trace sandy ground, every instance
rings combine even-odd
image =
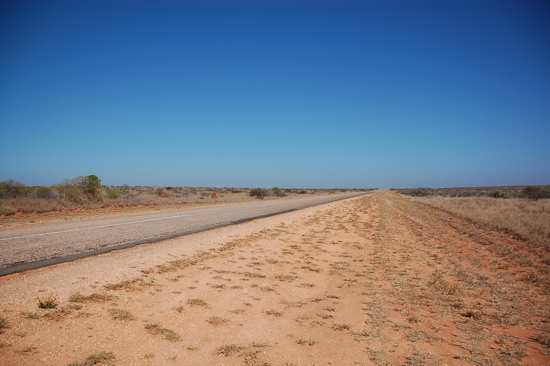
[[[142,246],[15,275],[0,278],[0,315],[9,324],[0,335],[0,365],[441,365],[550,365],[550,308],[548,279],[538,275],[545,265],[529,252],[502,258],[493,248],[514,247],[516,242],[507,235],[481,228],[440,211],[387,192],[379,192],[366,196]],[[55,309],[38,309],[38,301],[58,303]]]

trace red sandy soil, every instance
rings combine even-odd
[[[0,364],[5,365],[415,365],[550,365],[550,307],[548,279],[537,275],[545,264],[527,252],[530,261],[510,262],[491,251],[494,246],[515,246],[515,238],[481,228],[451,215],[388,192],[379,192],[366,196],[142,246],[82,260],[0,278],[0,316],[9,324],[0,335]],[[56,309],[38,309],[38,299],[58,302]]]

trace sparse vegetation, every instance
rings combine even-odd
[[[207,306],[207,302],[205,300],[196,298],[192,298],[194,299],[189,299],[187,300],[187,304],[191,306]]]
[[[258,199],[263,199],[268,196],[268,192],[266,189],[260,188],[254,188],[256,189],[251,189],[249,193],[251,197],[255,197]]]
[[[90,354],[83,362],[78,362],[72,363],[66,366],[97,366],[95,365],[109,366],[114,365],[114,360],[116,359],[113,353],[109,352],[101,352],[97,353]]]
[[[135,318],[128,310],[120,309],[108,309],[108,311],[113,318],[119,320],[123,321],[130,320],[134,320]]]
[[[42,301],[39,297],[38,300],[38,308],[43,309],[54,309],[60,304],[54,296],[49,296],[49,297],[43,300]]]
[[[72,295],[71,295],[68,300],[70,302],[80,303],[91,302],[104,302],[112,300],[116,297],[113,296],[108,294],[94,293],[93,293],[89,295],[81,295],[80,293],[76,293]]]
[[[212,325],[217,326],[221,325],[227,322],[229,322],[229,319],[224,318],[216,316],[212,316],[206,321]]]
[[[0,316],[0,334],[4,333],[5,330],[9,328],[9,323],[6,318]]]
[[[156,335],[161,335],[167,340],[172,342],[176,342],[180,340],[180,335],[170,329],[161,327],[158,323],[153,323],[155,324],[149,324],[145,325],[145,329],[150,333]]]

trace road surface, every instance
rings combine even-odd
[[[350,193],[279,201],[263,201],[252,203],[223,206],[128,215],[85,220],[59,222],[9,227],[0,229],[0,276],[65,262],[118,249],[122,249],[145,243],[149,243],[182,235],[286,212],[357,196],[365,193]]]

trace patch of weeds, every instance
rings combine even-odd
[[[283,312],[281,312],[275,309],[271,309],[263,312],[268,315],[272,315],[277,317],[281,317],[283,314]]]
[[[357,285],[357,280],[349,279],[345,279],[343,280],[345,281],[337,286],[338,288],[351,287],[356,287]]]
[[[35,347],[25,346],[27,347],[23,347],[20,351],[21,353],[25,355],[30,354],[37,348]]]
[[[216,284],[211,286],[212,288],[222,290],[226,288],[226,285],[224,284]]]
[[[435,357],[435,354],[434,354],[430,352],[423,353],[419,352],[414,355],[410,356],[407,356],[407,360],[405,364],[408,366],[419,366],[428,365],[432,364],[431,359]]]
[[[77,292],[69,297],[68,301],[71,302],[81,303],[88,302],[104,302],[114,300],[115,298],[114,296],[107,294],[94,293],[86,296],[82,295],[81,294]]]
[[[223,355],[227,357],[233,354],[238,353],[239,353],[245,349],[245,347],[235,344],[231,344],[229,345],[221,346],[217,348],[217,354],[219,354]]]
[[[325,306],[323,309],[330,312],[334,312],[337,310],[333,307],[329,306]]]
[[[301,301],[286,301],[287,300],[280,302],[288,307],[301,307],[307,304]]]
[[[341,299],[341,296],[336,294],[330,294],[326,296],[328,297],[326,298]]]
[[[207,302],[201,299],[195,298],[193,299],[189,299],[187,300],[187,304],[191,306],[207,306]]]
[[[7,328],[8,329],[10,327],[9,323],[7,319],[3,317],[0,317],[0,334],[3,334]]]
[[[182,306],[178,306],[172,309],[176,311],[179,313],[184,312],[182,311],[186,308]]]
[[[199,347],[198,347],[191,345],[187,345],[185,348],[188,350],[192,351],[196,351],[199,350]]]
[[[315,320],[309,323],[313,326],[320,326],[325,324],[325,322],[323,321]]]
[[[60,321],[61,320],[66,316],[70,314],[71,314],[72,310],[65,308],[61,308],[63,309],[56,309],[46,313],[42,316],[45,318],[52,319],[56,321]]]
[[[347,323],[339,324],[341,323],[334,323],[332,327],[332,329],[336,331],[349,330],[351,329],[351,324]]]
[[[317,315],[323,319],[335,318],[333,314],[327,314],[322,312],[317,314]]]
[[[235,286],[231,286],[230,289],[241,289],[244,287],[237,285]]]
[[[149,324],[145,325],[145,329],[150,333],[156,335],[160,335],[164,336],[165,339],[172,342],[176,342],[180,340],[180,335],[175,332],[171,330],[166,328],[163,328],[157,323],[153,324]]]
[[[405,336],[409,341],[414,342],[424,339],[428,337],[428,335],[425,331],[419,330],[413,330],[415,331],[407,332]]]
[[[135,291],[139,291],[139,288],[135,287],[134,285],[137,280],[132,281],[126,280],[127,281],[122,281],[118,283],[104,285],[103,287],[108,290],[118,290]]]
[[[301,324],[301,325],[305,325],[304,324],[305,321],[310,319],[310,316],[306,315],[302,315],[295,319],[295,320]]]
[[[49,296],[47,299],[43,300],[42,301],[39,297],[38,300],[38,308],[45,309],[54,309],[60,304],[54,296]]]
[[[108,311],[113,318],[119,320],[123,321],[130,320],[134,320],[135,318],[128,310],[120,309],[108,309]]]
[[[242,274],[246,277],[251,278],[265,278],[266,276],[258,273],[246,272],[245,272]]]
[[[246,311],[242,309],[235,309],[228,311],[233,314],[244,314]]]
[[[242,304],[249,307],[252,307],[252,304],[250,302],[246,302]]]
[[[85,366],[104,365],[109,366],[114,365],[113,361],[116,360],[114,354],[110,352],[101,352],[99,353],[95,353],[91,354],[82,362],[78,362],[72,363],[66,366]]]
[[[228,319],[216,316],[212,316],[206,321],[209,323],[215,326],[218,326],[230,321]]]
[[[311,339],[300,339],[295,342],[300,345],[304,345],[311,346],[317,343],[315,340]]]
[[[297,287],[307,288],[311,288],[317,286],[313,283],[302,283]]]
[[[550,350],[550,326],[547,326],[547,327],[543,329],[538,333],[537,333],[532,337],[532,341],[533,340],[544,346],[548,349]]]
[[[315,297],[308,300],[308,301],[313,302],[320,302],[324,300],[325,300],[325,298],[321,296],[317,296],[319,297]]]
[[[273,278],[278,280],[282,282],[292,282],[298,278],[297,276],[289,275],[276,275],[278,276],[274,276]]]
[[[21,312],[22,316],[27,319],[35,319],[35,320],[40,318],[40,315],[36,312]],[[1,324],[0,325],[0,334],[2,333],[1,328]],[[0,324],[1,322],[1,320],[0,319]]]

